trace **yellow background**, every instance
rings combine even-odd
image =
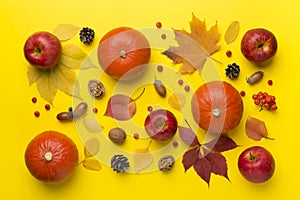
[[[0,175],[1,179],[0,199],[100,199],[106,198],[121,199],[196,199],[277,199],[296,198],[299,182],[299,163],[298,159],[299,147],[298,112],[299,88],[298,77],[300,21],[299,12],[300,8],[297,0],[254,0],[250,1],[218,0],[211,1],[199,0],[172,1],[168,0],[136,1],[125,0],[103,1],[69,1],[56,0],[48,1],[28,0],[24,1],[16,0],[0,0],[0,11],[1,29],[0,33],[1,63],[0,83],[1,99],[0,109],[1,115]],[[32,177],[27,170],[24,161],[24,154],[26,146],[33,137],[44,130],[52,129],[68,134],[78,145],[79,150],[83,148],[73,123],[59,123],[55,117],[57,113],[68,108],[72,103],[72,98],[60,92],[56,96],[54,103],[55,107],[46,112],[43,107],[47,103],[39,97],[35,84],[29,87],[26,72],[27,63],[23,55],[23,46],[27,37],[34,32],[41,30],[52,31],[58,24],[69,23],[79,26],[89,26],[97,32],[94,44],[89,47],[82,45],[77,38],[72,41],[88,53],[95,48],[102,35],[112,28],[120,26],[130,26],[135,28],[154,27],[157,21],[162,22],[164,28],[188,28],[193,12],[199,19],[205,19],[208,26],[212,26],[217,20],[221,37],[220,43],[222,47],[213,57],[223,62],[223,65],[217,64],[221,74],[228,63],[236,62],[242,67],[239,81],[231,81],[225,77],[223,78],[234,85],[238,90],[245,90],[247,94],[244,98],[245,111],[241,124],[230,136],[241,146],[224,154],[227,159],[228,171],[231,182],[220,176],[212,175],[209,189],[204,181],[200,179],[192,169],[185,173],[180,158],[176,163],[175,167],[171,173],[163,174],[159,171],[143,174],[116,174],[108,167],[104,165],[102,171],[96,172],[87,170],[81,166],[77,167],[75,173],[67,182],[57,185],[50,185],[39,182]],[[263,27],[269,29],[277,36],[279,48],[276,56],[271,64],[263,69],[265,76],[262,82],[254,86],[250,86],[244,81],[245,77],[259,68],[245,60],[239,49],[242,35],[246,30],[257,27]],[[256,185],[248,182],[238,173],[237,162],[238,155],[247,147],[260,144],[270,150],[276,161],[276,172],[270,181],[264,184]],[[247,115],[259,118],[266,122],[270,137],[275,137],[274,141],[264,140],[256,142],[246,137],[244,130],[244,125]],[[278,112],[258,112],[251,99],[251,95],[259,91],[267,91],[277,96]],[[241,25],[240,34],[235,42],[227,46],[223,38],[225,30],[233,20],[238,20]],[[233,54],[232,58],[227,58],[225,54],[227,49],[232,50]],[[38,110],[42,113],[38,119],[33,116],[34,110]],[[30,101],[33,96],[38,96],[38,101],[35,105]],[[271,87],[265,82],[271,78],[275,83]],[[192,76],[186,75],[187,80],[198,74]],[[80,151],[80,159],[84,153]],[[164,57],[165,61],[171,62]]]

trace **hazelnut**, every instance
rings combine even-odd
[[[110,130],[108,135],[110,140],[115,143],[120,144],[124,142],[126,138],[126,134],[124,130],[120,128],[114,128]]]

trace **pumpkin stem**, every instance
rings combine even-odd
[[[126,58],[126,54],[127,54],[125,50],[121,50],[119,53],[120,57],[125,58]]]
[[[215,117],[219,117],[221,115],[221,111],[220,110],[216,108],[217,109],[213,109],[212,111],[212,115]]]
[[[53,160],[53,154],[51,152],[47,152],[46,154],[45,152],[44,159],[48,162],[49,162]]]

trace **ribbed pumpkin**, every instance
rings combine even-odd
[[[199,126],[210,133],[217,134],[225,134],[236,127],[239,124],[243,114],[243,102],[241,97],[238,91],[230,84],[226,82],[222,81],[213,81],[205,84],[201,86],[197,89],[193,95],[191,105],[193,117],[195,121],[199,124]]]
[[[30,173],[36,178],[41,181],[48,182],[56,182],[64,180],[70,176],[73,172],[78,163],[78,151],[76,146],[74,142],[67,136],[61,133],[54,131],[46,131],[39,134],[31,140],[26,149],[25,155],[25,159],[26,165]]]
[[[118,27],[107,32],[102,38],[99,44],[98,49],[98,61],[100,65],[107,74],[116,79],[121,80],[128,80],[136,77],[142,74],[146,68],[150,59],[151,51],[149,43],[145,36],[139,31],[128,27]]]

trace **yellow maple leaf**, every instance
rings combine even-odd
[[[162,53],[167,56],[173,60],[174,64],[178,64],[183,63],[179,71],[181,73],[192,73],[198,69],[200,73],[206,61],[207,57],[208,57],[220,49],[218,42],[220,38],[220,35],[218,31],[217,23],[208,30],[207,30],[205,21],[201,21],[194,14],[190,23],[190,33],[185,30],[174,30],[175,35],[175,39],[179,46],[172,46],[167,50]]]

